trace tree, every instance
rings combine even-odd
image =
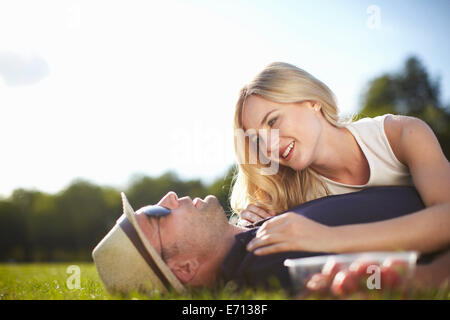
[[[78,179],[71,183],[71,185],[57,194],[55,201],[55,211],[56,213],[48,224],[53,238],[58,243],[52,246],[48,245],[45,247],[56,249],[63,255],[65,250],[76,253],[78,258],[83,258],[90,257],[90,253],[97,243],[114,224],[120,215],[122,210],[120,196],[118,192],[110,188],[101,187],[84,180]]]
[[[228,217],[232,216],[232,211],[229,200],[231,185],[232,187],[233,178],[236,168],[235,166],[231,166],[227,171],[224,177],[218,179],[214,182],[208,187],[208,193],[216,196],[224,209]]]
[[[363,117],[372,117],[388,113],[405,115],[420,118],[429,125],[436,135],[447,158],[450,159],[450,106],[445,107],[440,99],[440,82],[438,78],[432,80],[425,67],[417,57],[412,56],[407,59],[403,67],[399,72],[382,74],[369,82],[368,87],[362,95],[362,105],[363,107],[359,113]]]
[[[203,197],[207,195],[206,188],[200,180],[192,180],[184,181],[178,178],[176,174],[172,172],[168,172],[156,178],[145,176],[134,176],[130,185],[125,192],[128,199],[135,210],[143,206],[151,204],[155,204],[169,191],[175,191],[179,197],[188,196],[192,198],[197,197]]]
[[[22,213],[17,205],[9,201],[4,200],[0,200],[0,261],[17,260],[26,260],[30,259],[29,238],[26,222]]]

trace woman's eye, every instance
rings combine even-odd
[[[268,125],[271,127],[274,125],[277,119],[277,117],[273,118],[272,119],[268,121]]]

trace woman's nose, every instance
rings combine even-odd
[[[264,132],[264,134],[260,135],[260,143],[259,147],[262,152],[267,155],[272,155],[272,153],[278,154],[277,153],[279,149],[279,134],[278,129],[272,129],[272,130]]]
[[[178,201],[178,197],[176,193],[172,191],[169,191],[158,203],[158,205],[165,207],[172,210],[178,208],[179,204]]]

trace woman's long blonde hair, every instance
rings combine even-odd
[[[261,170],[265,165],[261,164],[258,159],[257,164],[239,163],[235,175],[230,200],[231,207],[236,214],[242,211],[249,204],[254,204],[267,210],[273,210],[278,214],[304,202],[312,200],[330,194],[329,190],[318,175],[310,168],[299,171],[280,165],[277,173],[272,175],[262,175]],[[333,125],[337,127],[344,127],[353,120],[340,118],[335,96],[329,88],[323,83],[305,71],[293,65],[280,62],[276,62],[269,65],[248,84],[241,89],[236,106],[234,120],[234,130],[243,129],[242,118],[242,112],[246,98],[252,95],[257,95],[268,100],[279,103],[292,103],[310,100],[320,103],[323,116]],[[238,159],[248,159],[249,141],[245,140],[245,148],[240,147],[235,139],[235,151]]]

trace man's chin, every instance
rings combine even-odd
[[[223,210],[223,209],[218,199],[213,195],[209,195],[205,197],[204,200],[198,200],[198,202],[196,206],[199,209],[203,211],[209,211],[213,212],[214,211]]]
[[[218,199],[214,196],[213,195],[209,195],[205,198],[205,202],[209,205],[213,207],[215,209],[219,210],[223,210],[222,206]]]
[[[209,195],[205,197],[204,201],[208,203],[208,202],[215,201],[213,202],[218,202],[218,199],[213,195]]]

